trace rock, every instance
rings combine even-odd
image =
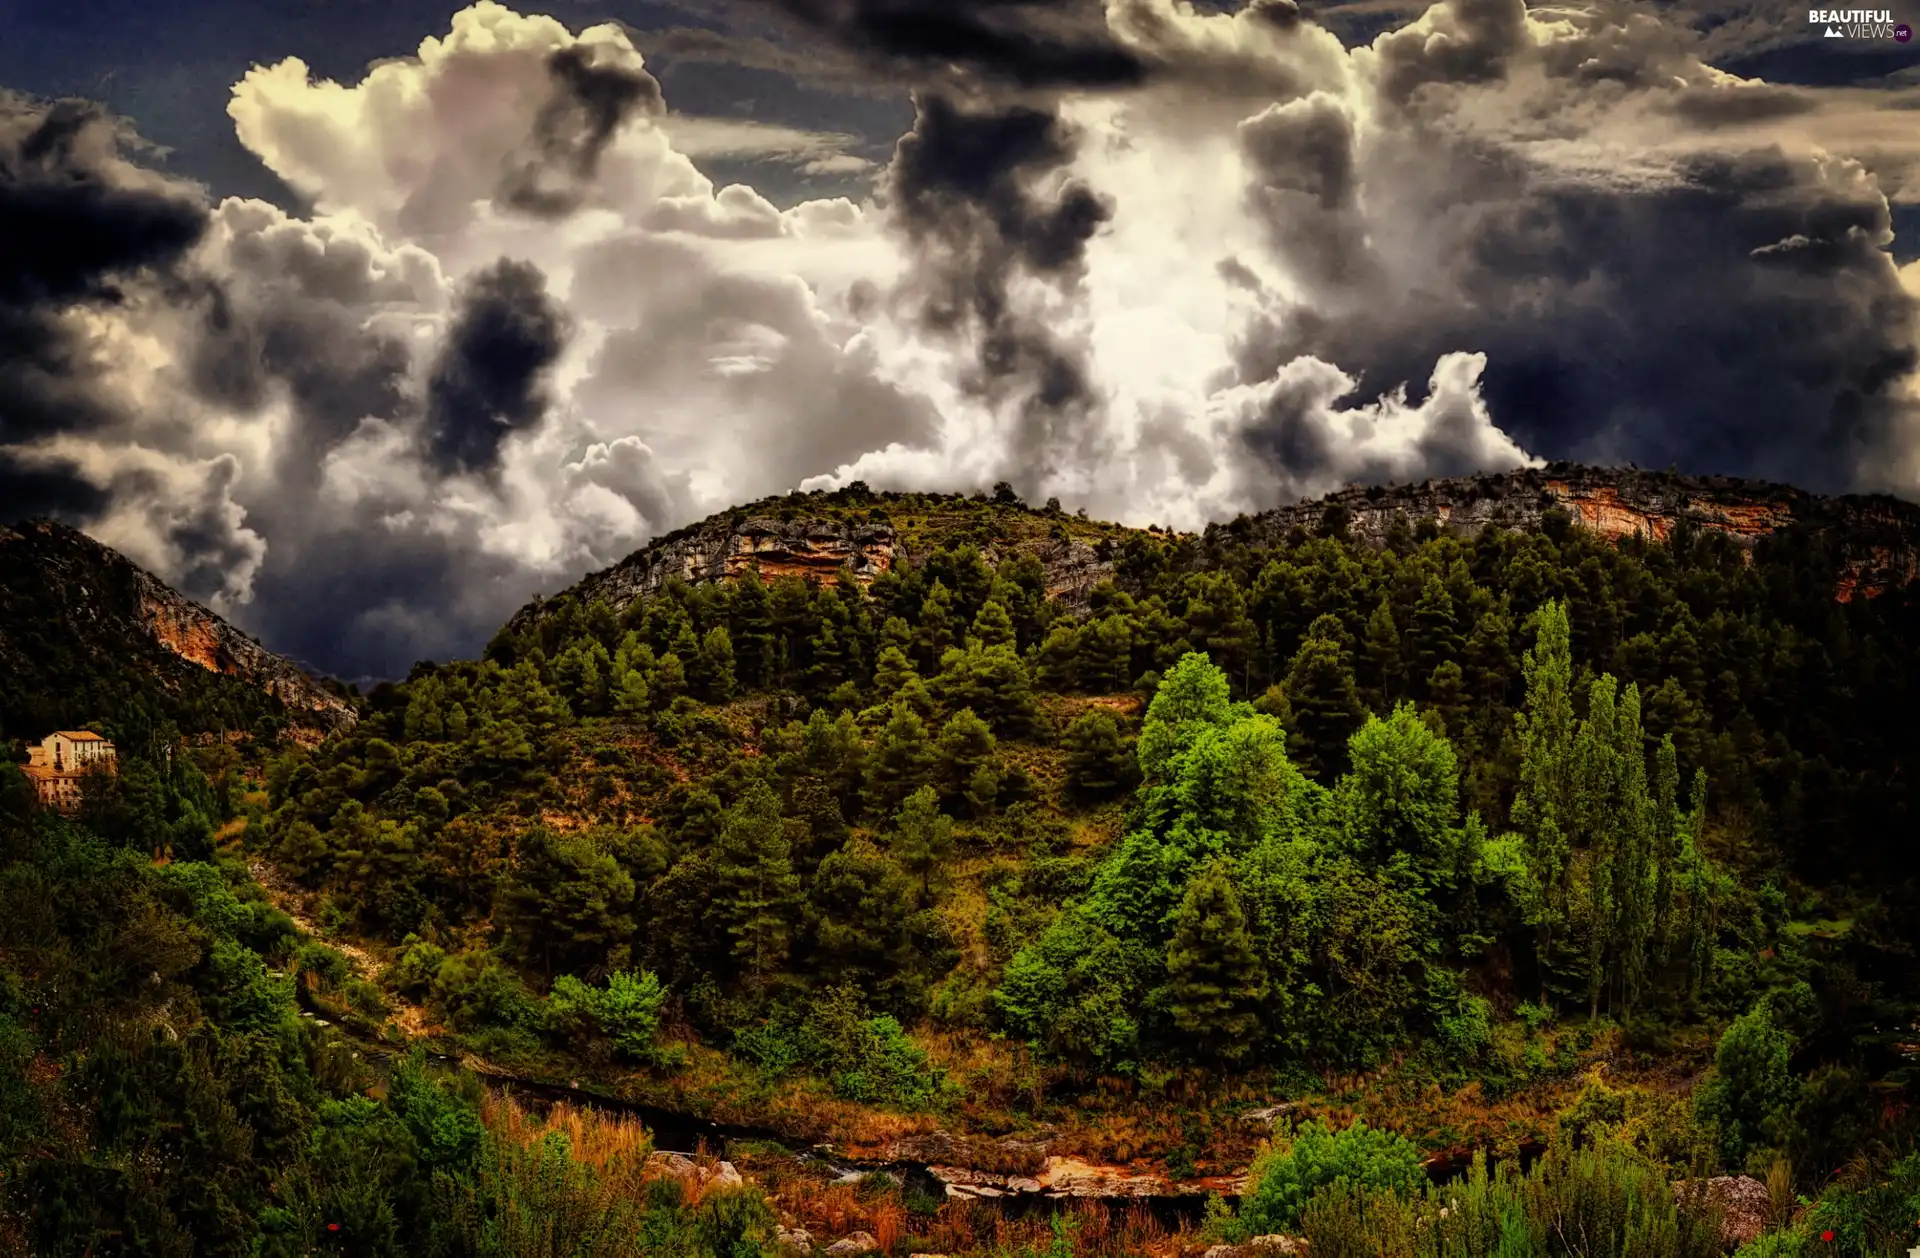
[[[1309,1251],[1306,1239],[1276,1234],[1257,1236],[1242,1244],[1219,1244],[1208,1249],[1203,1258],[1305,1258]]]
[[[825,1251],[827,1258],[856,1258],[860,1255],[876,1253],[880,1248],[878,1241],[869,1233],[862,1231],[856,1231],[848,1236],[829,1245]]]
[[[727,1187],[742,1187],[746,1181],[731,1163],[722,1161],[705,1165],[679,1153],[655,1152],[648,1157],[646,1167],[655,1173],[686,1182]]]
[[[1752,1242],[1764,1233],[1771,1214],[1772,1204],[1768,1189],[1762,1181],[1750,1176],[1719,1176],[1704,1181],[1705,1201],[1721,1210],[1723,1241],[1732,1249]],[[1674,1183],[1675,1196],[1682,1197],[1700,1191],[1700,1181],[1683,1181]]]
[[[803,1228],[790,1228],[784,1226],[777,1228],[775,1237],[776,1247],[792,1254],[810,1256],[815,1252],[816,1246],[811,1234]]]
[[[1281,1117],[1300,1108],[1298,1103],[1285,1103],[1247,1111],[1240,1115],[1240,1121],[1249,1125],[1272,1129]]]

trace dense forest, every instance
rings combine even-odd
[[[1900,1254],[1920,1239],[1920,1159],[1908,1107],[1920,1032],[1920,902],[1912,858],[1919,599],[1911,589],[1841,602],[1823,543],[1788,531],[1747,550],[1714,532],[1610,541],[1551,514],[1539,529],[1459,536],[1411,519],[1375,547],[1347,537],[1340,513],[1276,539],[1243,520],[1196,537],[1135,533],[1111,544],[1115,573],[1077,609],[1049,599],[1040,561],[990,539],[1012,502],[954,500],[982,525],[872,579],[672,582],[620,609],[564,596],[495,638],[480,661],[422,665],[369,695],[363,720],[314,749],[246,743],[165,759],[139,745],[73,823],[30,813],[12,781],[0,896],[0,1142],[9,1214],[0,1232],[30,1253],[775,1253],[806,1209],[778,1172],[721,1192],[649,1172],[645,1136],[616,1118],[531,1117],[466,1074],[438,1075],[405,1049],[420,1042],[532,1078],[591,1080],[602,1092],[850,1146],[908,1128],[975,1143],[1038,1134],[1074,1157],[1153,1167],[1170,1184],[1248,1172],[1245,1188],[1179,1230],[1087,1211],[1014,1226],[897,1186],[849,1206],[894,1252],[1131,1253],[1304,1234],[1317,1254],[1710,1254],[1724,1249],[1722,1210],[1693,1187],[1722,1174],[1765,1184],[1765,1231],[1742,1254]],[[857,491],[795,498],[796,509],[858,520],[904,505]],[[398,1054],[374,1088],[339,1031]],[[570,1241],[511,1239],[541,1210],[568,1219]],[[1270,1136],[1242,1115],[1290,1105]],[[1458,1177],[1435,1172],[1431,1153],[1464,1153]],[[272,903],[307,908],[323,941]]]

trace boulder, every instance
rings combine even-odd
[[[679,1153],[655,1152],[648,1157],[646,1165],[649,1170],[657,1174],[691,1183],[729,1187],[742,1187],[746,1181],[730,1162],[722,1161],[706,1164]]]
[[[1703,1187],[1699,1181],[1679,1181],[1674,1186],[1675,1196],[1684,1196],[1704,1190],[1705,1200],[1721,1212],[1723,1240],[1730,1249],[1736,1249],[1758,1239],[1765,1231],[1771,1215],[1771,1198],[1765,1183],[1751,1176],[1719,1176],[1706,1180]]]
[[[775,1237],[776,1247],[787,1253],[808,1258],[814,1254],[816,1247],[811,1234],[803,1228],[790,1228],[783,1226],[777,1229]]]
[[[862,1231],[856,1231],[828,1246],[825,1252],[828,1258],[853,1258],[878,1252],[880,1248],[878,1241],[869,1233]]]

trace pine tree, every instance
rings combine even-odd
[[[940,811],[937,793],[929,786],[922,786],[907,797],[894,819],[894,831],[890,844],[891,852],[902,868],[920,883],[922,904],[930,902],[934,885],[944,881],[945,869],[953,854],[952,820]]]
[[[1418,677],[1428,677],[1444,662],[1457,659],[1460,653],[1460,640],[1456,624],[1454,601],[1446,586],[1436,574],[1428,576],[1414,609],[1413,626],[1408,638],[1414,672]]]
[[[1450,736],[1458,736],[1466,730],[1467,697],[1463,671],[1456,661],[1449,660],[1438,666],[1426,681],[1427,708],[1440,716],[1442,724]]]
[[[729,587],[728,615],[732,640],[736,655],[736,677],[744,689],[755,689],[768,686],[772,675],[772,639],[771,600],[756,563]]]
[[[1015,640],[1014,624],[1005,606],[993,599],[985,603],[973,622],[970,635],[986,646],[1011,646]]]
[[[977,774],[983,769],[992,771],[998,743],[990,728],[971,709],[963,708],[950,718],[942,729],[937,744],[943,793],[950,799],[959,799],[967,796]],[[995,772],[993,793],[997,793],[998,776]]]
[[[936,762],[935,748],[922,719],[910,708],[902,704],[895,704],[887,722],[874,738],[866,766],[866,793],[868,807],[878,815],[888,815],[906,798],[931,780]]]
[[[1358,694],[1344,631],[1332,615],[1317,618],[1289,667],[1287,695],[1294,718],[1289,740],[1289,754],[1323,782],[1330,783],[1345,769],[1347,740],[1365,716]]]
[[[1198,1053],[1227,1061],[1239,1060],[1257,1041],[1260,1029],[1259,1011],[1267,986],[1248,929],[1240,901],[1224,866],[1215,862],[1190,879],[1173,919],[1173,934],[1167,950],[1168,1006],[1177,1027],[1192,1040]]]
[[[1617,680],[1605,674],[1590,687],[1587,715],[1574,738],[1571,772],[1573,832],[1589,836],[1590,848],[1588,896],[1585,915],[1588,934],[1588,976],[1590,1016],[1597,1017],[1604,983],[1607,954],[1614,940],[1613,921],[1616,910],[1615,860],[1620,833],[1613,811],[1619,801],[1619,785],[1623,771],[1618,750],[1617,725]]]
[[[702,638],[700,646],[701,670],[704,675],[707,701],[714,703],[725,703],[733,697],[736,685],[734,648],[728,629],[723,625],[716,625]]]
[[[956,644],[959,638],[958,626],[965,623],[956,616],[953,593],[937,578],[932,584],[922,604],[918,623],[914,631],[915,652],[919,666],[930,671],[937,669],[945,653]]]
[[[650,691],[645,677],[639,668],[629,668],[620,675],[613,698],[613,708],[618,714],[634,719],[643,718],[650,709]]]
[[[1364,651],[1368,669],[1369,697],[1372,706],[1379,710],[1389,710],[1404,693],[1404,684],[1401,640],[1393,618],[1389,600],[1383,596],[1368,621]]]
[[[1085,632],[1069,620],[1059,620],[1052,625],[1035,658],[1035,681],[1042,689],[1055,693],[1070,693],[1078,688],[1083,637]]]
[[[1654,826],[1653,805],[1648,789],[1638,686],[1628,685],[1616,715],[1616,762],[1619,767],[1617,794],[1612,813],[1614,832],[1614,869],[1612,878],[1615,900],[1612,948],[1622,1020],[1629,1018],[1647,980],[1649,949],[1655,928]]]
[[[1131,666],[1134,637],[1129,618],[1123,614],[1110,614],[1088,624],[1080,633],[1078,669],[1080,688],[1096,693],[1117,693],[1128,689],[1134,680]],[[1251,632],[1251,621],[1246,627]]]
[[[1112,712],[1103,708],[1091,708],[1073,721],[1061,737],[1067,756],[1066,770],[1069,789],[1080,796],[1093,799],[1110,797],[1129,785],[1136,775],[1132,748],[1123,737],[1119,724]]]
[[[876,696],[883,702],[890,701],[898,695],[909,680],[918,680],[918,675],[903,649],[896,645],[887,645],[881,650],[874,677],[874,688]]]
[[[731,942],[731,952],[752,987],[763,986],[787,959],[801,894],[777,795],[765,781],[754,781],[727,814],[715,847],[717,884],[712,908]]]

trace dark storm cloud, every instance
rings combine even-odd
[[[1903,412],[1895,387],[1915,367],[1914,306],[1882,248],[1890,233],[1887,203],[1872,186],[1837,177],[1815,161],[1762,152],[1689,158],[1675,179],[1635,189],[1565,180],[1513,168],[1513,159],[1458,152],[1453,164],[1508,173],[1429,224],[1437,282],[1394,300],[1301,318],[1277,338],[1254,372],[1306,352],[1339,364],[1378,390],[1421,379],[1438,355],[1467,347],[1489,355],[1484,393],[1502,428],[1537,455],[1763,476],[1833,492],[1857,486],[1898,438]]]
[[[1085,0],[766,0],[767,6],[879,67],[917,69],[942,75],[956,66],[967,77],[1030,89],[1128,87],[1144,82],[1150,69],[1138,54],[1113,38],[1105,24],[1100,5]]]
[[[0,447],[0,523],[40,516],[49,516],[68,521],[96,518],[109,504],[110,495],[81,475],[78,468],[67,461],[35,466],[15,463],[15,456]]]
[[[1077,136],[1055,112],[1030,106],[962,105],[940,93],[924,93],[913,130],[900,141],[888,176],[889,207],[917,251],[922,268],[912,284],[927,326],[939,332],[976,331],[980,347],[974,390],[994,400],[1024,393],[1026,413],[1016,443],[1018,474],[1031,479],[1048,473],[1048,462],[1085,435],[1095,401],[1083,350],[1067,343],[1038,316],[1015,308],[1010,287],[1022,274],[1070,288],[1082,277],[1086,244],[1113,213],[1112,203],[1084,185],[1070,180],[1049,196],[1037,186],[1071,161]]]
[[[545,376],[564,348],[570,330],[568,317],[547,292],[545,275],[532,264],[503,258],[475,276],[460,296],[460,305],[429,380],[425,421],[426,455],[442,473],[492,471],[506,437],[537,425],[549,405]]]
[[[0,447],[79,428],[98,428],[115,422],[115,405],[100,393],[89,345],[68,316],[75,306],[109,306],[124,299],[126,285],[175,266],[203,234],[209,217],[198,187],[161,178],[132,166],[122,154],[132,138],[99,107],[79,100],[40,104],[0,91]]]
[[[666,111],[659,82],[644,69],[618,64],[608,52],[571,44],[550,54],[547,64],[554,93],[534,121],[529,151],[512,164],[495,197],[501,204],[542,218],[562,218],[579,208],[593,183],[602,154],[620,127],[637,114],[657,116]]]
[[[275,381],[283,385],[295,418],[274,450],[283,485],[313,485],[325,458],[368,417],[398,418],[410,409],[407,384],[412,362],[403,341],[370,329],[347,305],[327,299],[310,284],[276,284],[248,297],[242,310],[228,282],[204,284],[197,299],[200,335],[193,342],[186,365],[190,384],[200,397],[236,414],[255,414],[272,398]]]
[[[1354,130],[1351,116],[1329,95],[1320,94],[1273,108],[1240,124],[1240,141],[1251,171],[1248,198],[1252,212],[1270,231],[1280,252],[1296,261],[1304,279],[1322,288],[1350,289],[1373,285],[1364,224],[1358,212],[1359,179],[1354,152]]]

